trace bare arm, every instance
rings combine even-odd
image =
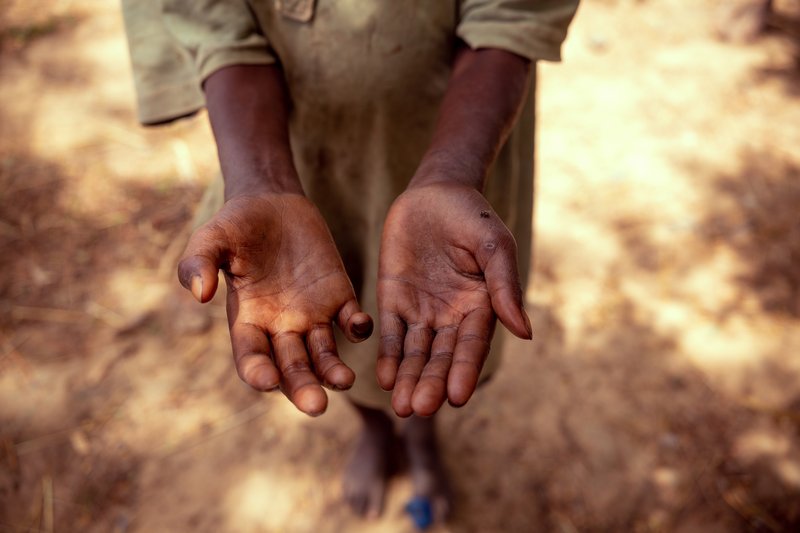
[[[226,198],[244,194],[266,192],[304,194],[293,163],[288,133],[288,123],[290,103],[281,69],[273,65],[261,66],[238,65],[222,69],[211,75],[204,84],[209,116],[217,145],[222,172],[225,179]]]
[[[279,387],[300,410],[314,416],[323,413],[328,399],[320,385],[336,389],[350,388],[356,376],[338,357],[332,326],[334,321],[353,343],[369,337],[373,326],[370,317],[361,311],[328,228],[315,206],[305,197],[293,164],[288,134],[289,101],[280,69],[274,66],[232,66],[213,73],[205,83],[209,114],[225,179],[226,201],[224,207],[192,236],[178,268],[180,282],[201,302],[209,301],[216,290],[218,269],[224,272],[228,288],[227,309],[234,359],[239,376],[258,391]]]
[[[517,117],[528,89],[529,61],[503,50],[459,50],[442,105],[431,144],[407,190],[393,203],[384,226],[379,273],[378,298],[381,321],[381,339],[377,370],[378,381],[384,389],[393,389],[393,409],[401,416],[434,414],[446,399],[457,407],[467,402],[475,388],[490,345],[497,317],[515,336],[531,339],[531,325],[524,311],[513,236],[481,194],[488,171]]]
[[[409,187],[442,182],[459,183],[482,191],[488,171],[519,114],[529,83],[530,61],[518,55],[498,49],[473,50],[463,46],[457,53],[452,74],[440,110],[432,141]]]

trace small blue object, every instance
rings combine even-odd
[[[411,517],[414,524],[418,530],[425,530],[433,524],[433,515],[431,503],[427,498],[419,496],[415,496],[405,505],[405,510]]]

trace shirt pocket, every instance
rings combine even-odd
[[[315,0],[275,0],[275,10],[285,18],[298,22],[307,23],[311,21],[314,15],[315,9]]]

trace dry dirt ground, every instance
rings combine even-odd
[[[800,52],[786,31],[773,31],[749,44],[723,43],[714,36],[720,0],[585,0],[569,36],[563,65],[540,65],[536,262],[529,297],[537,339],[511,344],[501,373],[462,410],[446,410],[439,419],[444,451],[459,501],[454,518],[438,531],[799,531],[800,523]],[[197,532],[413,531],[402,507],[411,493],[407,476],[396,476],[383,519],[364,523],[341,505],[339,479],[357,427],[342,398],[335,397],[327,415],[313,420],[298,414],[279,396],[254,394],[238,382],[229,359],[224,312],[218,301],[198,313],[174,279],[173,270],[195,205],[215,170],[215,154],[204,117],[153,130],[137,128],[125,45],[116,3],[91,0],[1,1],[0,6],[0,506],[0,531]]]

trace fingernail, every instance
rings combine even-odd
[[[202,277],[197,275],[192,277],[191,284],[191,291],[194,297],[200,302],[202,302],[203,284]]]
[[[366,337],[370,335],[372,331],[373,326],[371,321],[366,321],[368,322],[364,322],[353,324],[352,328],[355,333],[360,337]]]
[[[457,409],[462,407],[464,406],[466,402],[462,403],[456,403],[450,399],[448,397],[448,404],[452,407]]]
[[[532,326],[530,320],[530,319],[524,309],[522,309],[522,314],[524,318],[527,332],[528,334],[527,338],[530,340],[533,338]]]

